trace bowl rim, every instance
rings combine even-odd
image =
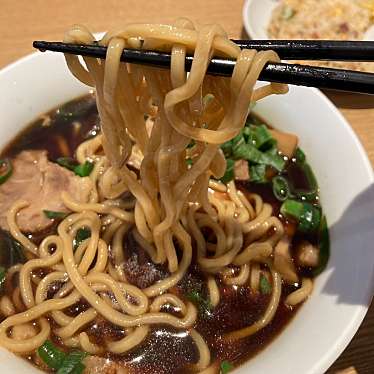
[[[259,35],[256,30],[249,21],[248,15],[249,13],[249,8],[253,2],[253,0],[245,0],[245,2],[242,9],[242,15],[243,23],[245,30],[250,38],[251,39],[256,40],[260,40],[265,39]],[[276,6],[276,3],[274,3],[274,6]],[[267,36],[267,31],[266,34]]]
[[[334,346],[311,368],[307,372],[313,374],[322,373],[330,367],[333,362],[337,359],[353,338],[360,326],[369,308],[372,299],[372,295],[369,291],[365,304],[357,305],[355,313],[352,313],[351,322],[342,333]],[[309,88],[310,91],[326,104],[328,108],[342,123],[358,150],[370,183],[374,183],[374,174],[372,166],[364,148],[356,134],[343,115],[339,110],[322,92],[315,88]],[[20,58],[6,66],[0,69],[0,78],[13,69],[36,58],[43,53],[41,52],[35,52]],[[246,5],[251,1],[252,0],[247,0]]]

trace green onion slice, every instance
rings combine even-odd
[[[284,201],[282,205],[280,210],[281,214],[287,218],[290,218],[298,222],[298,229],[300,232],[307,233],[315,232],[319,228],[321,220],[321,210],[317,207],[307,202],[302,202],[294,200],[289,199]]]
[[[221,179],[220,177],[221,182],[226,184],[232,180],[233,180],[235,176],[234,173],[235,165],[235,161],[231,159],[226,159],[226,169],[225,173]]]
[[[42,346],[38,348],[38,353],[41,359],[51,368],[57,370],[62,366],[62,364],[66,357],[66,354],[57,348],[50,340],[46,340]]]
[[[90,162],[91,161],[87,161],[83,164],[81,164],[75,167],[74,170],[75,174],[81,177],[86,177],[90,175],[94,167],[94,163]]]
[[[77,351],[73,351],[64,359],[60,367],[57,372],[57,374],[65,374],[80,373],[84,370],[85,366],[82,364],[82,360],[87,356],[87,352]],[[80,371],[79,372],[80,369],[84,369]]]
[[[260,290],[261,294],[266,295],[267,295],[271,294],[272,290],[272,288],[271,284],[265,276],[261,274],[260,281]]]
[[[326,216],[323,216],[320,227],[319,232],[319,251],[320,249],[319,258],[319,265],[314,269],[312,271],[313,276],[317,276],[323,272],[327,266],[330,255],[330,243],[328,227],[327,223]]]
[[[52,219],[63,219],[65,218],[70,214],[65,212],[60,212],[47,210],[43,210],[43,212],[47,218]]]
[[[69,157],[61,157],[56,160],[56,161],[59,165],[68,169],[72,171],[74,171],[74,170],[77,165],[77,163],[73,158]]]
[[[2,266],[0,266],[0,290],[2,290],[6,279],[6,269]]]
[[[225,360],[221,362],[220,367],[220,374],[226,374],[232,370],[233,369],[233,365],[228,361]]]
[[[11,163],[9,159],[1,159],[0,162],[0,185],[4,183],[9,179],[13,172],[13,168]]]
[[[286,178],[282,176],[277,176],[272,179],[272,187],[274,196],[280,201],[284,201],[288,198],[291,197],[291,193],[289,184]]]
[[[77,232],[74,241],[74,249],[77,249],[82,242],[87,239],[91,237],[91,233],[90,229],[83,228],[79,228]]]

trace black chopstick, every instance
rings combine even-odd
[[[283,63],[268,63],[261,73],[259,79],[264,81],[282,83],[327,89],[368,94],[374,94],[374,74],[345,70],[316,67]],[[106,47],[95,45],[83,45],[54,42],[34,41],[33,46],[42,51],[46,50],[71,54],[105,59],[106,55]],[[124,49],[121,57],[121,61],[160,68],[170,68],[171,55],[167,53],[133,49]],[[235,60],[217,58],[213,58],[208,68],[208,73],[213,75],[224,76],[231,76],[235,65]],[[191,68],[193,56],[187,56],[185,65],[188,72]]]
[[[273,50],[278,53],[281,59],[293,60],[291,59],[312,60],[339,61],[374,61],[374,41],[343,41],[321,40],[233,40],[236,44],[242,48],[251,48],[259,50]]]

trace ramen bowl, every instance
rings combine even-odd
[[[374,236],[372,213],[374,209],[374,189],[372,168],[364,151],[353,131],[333,104],[318,90],[291,86],[289,94],[282,96],[272,96],[256,104],[255,112],[276,128],[297,134],[320,183],[321,197],[330,228],[331,242],[331,257],[326,271],[316,279],[312,295],[281,334],[268,346],[252,359],[234,371],[239,374],[254,372],[270,374],[287,373],[321,374],[331,365],[348,344],[360,325],[367,311],[372,295],[374,254],[372,247]],[[78,82],[69,72],[62,55],[47,53],[34,53],[0,71],[0,111],[1,115],[0,138],[0,148],[10,141],[29,123],[40,114],[88,92],[89,88]],[[3,372],[19,374],[38,372],[27,362],[0,348],[0,360]]]

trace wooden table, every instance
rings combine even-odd
[[[242,23],[241,15],[243,0],[90,0],[0,0],[0,32],[1,38],[0,61],[0,68],[27,54],[32,52],[31,42],[36,39],[43,40],[61,40],[66,29],[74,23],[83,23],[90,26],[95,31],[101,31],[111,28],[116,28],[128,22],[169,22],[180,16],[185,16],[202,23],[220,23],[233,38],[246,37]],[[369,97],[361,97],[357,95],[329,95],[349,121],[361,140],[373,164],[374,164],[374,99]],[[333,373],[339,369],[355,366],[360,374],[374,374],[374,306],[372,306],[362,326],[350,345],[344,353],[327,373]]]

